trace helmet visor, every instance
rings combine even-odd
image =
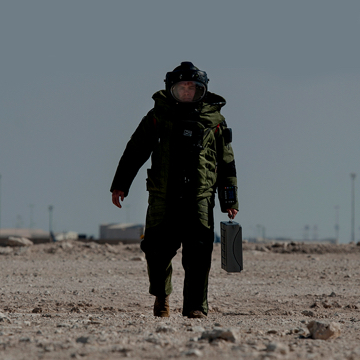
[[[202,99],[206,92],[206,87],[202,83],[195,81],[181,81],[171,86],[171,93],[174,99],[179,102],[183,102],[187,103],[196,102]]]

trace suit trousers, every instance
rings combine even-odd
[[[149,290],[150,294],[157,296],[166,296],[171,294],[172,290],[172,259],[177,253],[178,249],[182,246],[182,263],[185,273],[183,292],[183,315],[187,316],[190,311],[199,310],[205,314],[208,314],[208,280],[211,263],[211,258],[213,249],[214,235],[213,228],[208,228],[201,224],[201,223],[194,213],[181,206],[176,208],[175,212],[171,212],[171,217],[167,216],[161,224],[146,229],[144,239],[141,243],[141,248],[146,256],[150,286]],[[212,218],[212,209],[210,209],[211,213]]]

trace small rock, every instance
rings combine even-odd
[[[278,243],[275,243],[271,246],[274,248],[286,248],[288,244],[289,243],[282,243],[276,242]]]
[[[332,303],[332,307],[337,308],[342,308],[342,305],[338,302],[336,301]]]
[[[316,321],[311,321],[307,326],[308,329],[312,338],[315,339],[323,339],[321,340],[334,339],[338,337],[339,337],[341,332],[339,323],[332,322],[327,324]]]
[[[77,338],[76,341],[78,343],[86,344],[90,342],[90,337],[80,336],[82,337]]]
[[[267,345],[266,350],[268,352],[273,352],[285,355],[289,352],[289,347],[285,344],[278,342],[272,342]]]
[[[345,308],[352,309],[358,309],[359,308],[358,305],[354,304],[348,304],[350,305],[346,305]]]
[[[89,322],[91,325],[99,325],[102,323],[100,321],[92,320]]]
[[[48,344],[50,345],[46,345],[44,348],[44,351],[49,352],[51,352],[55,350],[55,348],[53,344]]]
[[[23,337],[18,340],[21,342],[31,342],[31,339],[28,337]]]
[[[141,256],[137,256],[130,259],[133,261],[145,261],[145,258]]]
[[[265,252],[269,252],[269,249],[264,246],[257,245],[255,248],[255,250]]]
[[[12,248],[8,246],[6,247],[1,247],[0,245],[0,254],[5,255],[7,255],[13,252],[13,249]]]
[[[330,308],[333,306],[331,304],[326,301],[322,302],[322,304],[324,308]]]
[[[69,311],[72,312],[81,313],[84,311],[82,310],[78,307],[74,306],[76,307],[74,307]]]
[[[314,312],[307,310],[305,310],[300,313],[304,315],[304,316],[313,317],[314,317],[315,313],[314,315]]]
[[[289,332],[293,334],[298,334],[302,336],[305,336],[308,332],[308,331],[300,327],[293,329]]]
[[[19,246],[29,246],[33,245],[33,242],[30,240],[26,238],[22,237],[15,237],[11,236],[7,239],[2,240],[2,244],[5,245],[14,247]]]
[[[122,346],[118,345],[114,345],[111,349],[111,352],[115,352],[124,353],[122,354],[126,357],[130,356],[128,354],[128,352],[133,351],[129,348],[126,348]]]
[[[196,332],[204,332],[205,330],[206,329],[200,326],[195,326],[191,328],[191,331]]]
[[[4,322],[11,323],[11,321],[5,314],[1,313],[0,314],[0,322]]]
[[[61,241],[60,246],[63,250],[70,249],[74,248],[73,247],[73,245],[71,243],[67,242],[62,242]]]
[[[57,324],[58,329],[59,328],[63,328],[70,327],[70,324],[66,323],[61,323]]]
[[[215,327],[214,329],[210,331],[206,331],[202,333],[201,339],[208,339],[210,343],[211,342],[217,339],[222,339],[228,341],[235,342],[236,338],[234,330],[230,329],[224,329],[219,327]]]
[[[91,243],[84,243],[84,245],[82,246],[92,249],[99,249],[97,248],[101,247],[101,245],[97,243],[93,242],[89,242]]]
[[[189,356],[202,357],[203,355],[203,353],[198,349],[190,349],[190,350],[183,352],[182,355]]]
[[[156,345],[160,345],[162,344],[161,339],[157,336],[149,335],[151,336],[146,337],[144,340],[148,342],[152,343]]]
[[[176,332],[176,329],[166,325],[161,325],[157,327],[156,332],[172,333]]]

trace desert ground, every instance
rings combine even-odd
[[[148,294],[148,283],[145,258],[138,244],[101,245],[95,242],[65,241],[20,247],[0,247],[0,360],[67,359],[118,359],[124,357],[135,359],[187,359],[192,358],[215,359],[344,359],[351,360],[360,359],[360,244],[334,245],[306,245],[297,243],[260,245],[244,243],[244,270],[240,273],[227,273],[221,269],[220,244],[215,244],[209,289],[210,312],[206,319],[189,319],[181,316],[183,270],[181,266],[181,250],[174,259],[174,291],[170,298],[171,314],[170,318],[155,318],[152,314],[154,297]],[[318,322],[327,329],[337,329],[328,339],[322,339],[310,332],[307,325],[313,321]]]

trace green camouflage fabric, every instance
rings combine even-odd
[[[217,186],[237,186],[237,182],[233,150],[230,143],[226,143],[223,133],[226,126],[224,117],[220,114],[220,110],[226,103],[225,99],[218,95],[208,92],[206,99],[195,108],[190,111],[185,108],[180,108],[168,99],[166,92],[162,90],[152,95],[156,105],[143,119],[129,141],[121,158],[111,187],[111,192],[115,189],[124,191],[126,197],[132,182],[140,168],[151,155],[151,168],[147,170],[147,189],[149,193],[149,203],[146,220],[146,228],[152,227],[161,223],[166,212],[170,210],[173,205],[177,190],[171,174],[177,165],[175,159],[181,159],[181,146],[174,147],[174,134],[179,123],[184,120],[190,120],[198,127],[204,131],[202,147],[196,160],[195,180],[189,202],[202,224],[208,228],[212,227],[212,220],[208,215],[208,209],[214,207],[214,196]],[[230,207],[238,210],[238,202]]]

